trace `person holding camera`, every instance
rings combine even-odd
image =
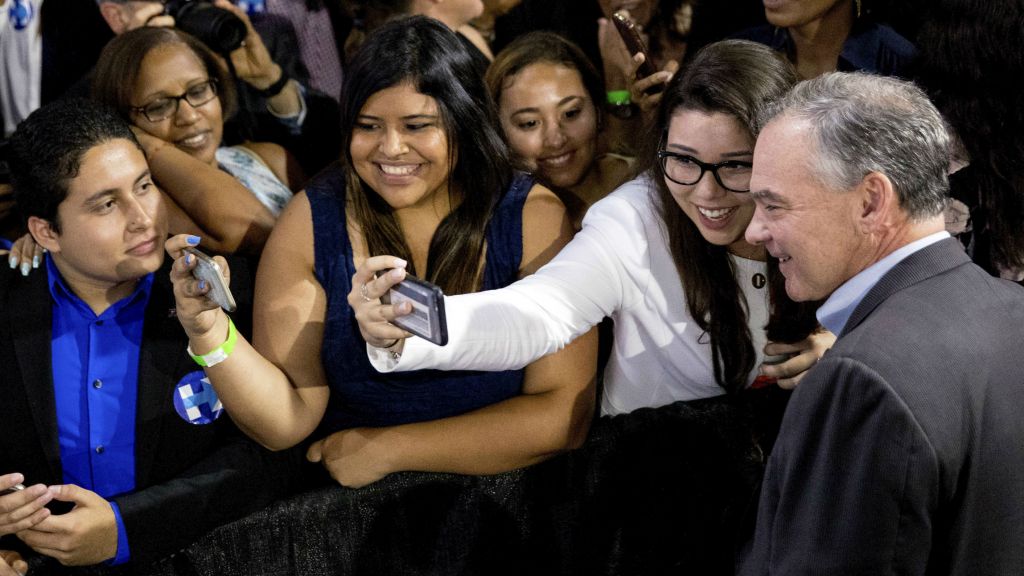
[[[227,129],[228,141],[258,140],[276,142],[294,153],[306,173],[315,173],[335,159],[340,148],[336,132],[338,108],[334,99],[308,88],[308,73],[299,58],[298,42],[295,31],[286,19],[268,14],[259,14],[250,19],[246,12],[228,0],[175,0],[169,1],[97,0],[101,14],[115,34],[119,35],[142,26],[176,27],[198,38],[223,58],[230,72],[237,80],[239,111]]]

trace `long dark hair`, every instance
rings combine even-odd
[[[710,342],[715,381],[729,392],[737,392],[745,387],[757,357],[747,323],[748,312],[742,292],[735,278],[735,269],[726,247],[712,244],[704,239],[697,227],[679,207],[669,191],[656,151],[663,143],[671,118],[681,109],[725,113],[735,118],[756,136],[758,112],[762,105],[783,95],[796,83],[797,77],[791,65],[770,49],[762,45],[740,40],[727,40],[708,45],[697,53],[685,69],[676,75],[666,89],[657,114],[655,130],[662,135],[661,142],[651,142],[642,157],[657,187],[659,213],[668,234],[670,248],[684,291],[689,312]],[[769,272],[777,276],[777,267],[769,266]]]
[[[341,129],[345,152],[342,157],[350,175],[346,193],[371,255],[392,254],[408,260],[410,273],[419,274],[443,288],[448,295],[475,291],[480,284],[479,265],[484,248],[485,229],[493,209],[511,181],[512,171],[509,154],[498,131],[497,115],[471,57],[452,31],[439,22],[421,15],[393,21],[383,26],[368,37],[346,72],[346,84],[343,91]],[[374,93],[405,82],[411,83],[417,91],[435,99],[449,143],[451,213],[441,221],[430,242],[426,271],[417,273],[412,264],[411,252],[391,207],[357,175],[353,167],[350,146],[355,122],[365,103]]]
[[[970,207],[974,233],[973,259],[995,275],[999,266],[1015,269],[1024,269],[1024,173],[1021,169],[1021,160],[1024,156],[1024,110],[1016,83],[1024,73],[1024,51],[1006,48],[1018,44],[1024,23],[1024,0],[936,0],[928,5],[930,14],[917,37],[919,60],[914,75],[959,138],[970,164],[951,178],[953,197],[963,200]]]

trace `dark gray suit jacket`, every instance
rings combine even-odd
[[[136,491],[113,498],[120,508],[126,529],[133,564],[145,563],[175,552],[216,526],[265,506],[287,488],[295,456],[292,452],[270,453],[241,435],[225,414],[209,425],[191,425],[178,416],[172,404],[176,383],[185,375],[200,369],[185,352],[187,339],[174,314],[173,291],[168,277],[168,262],[156,275],[146,312],[140,353],[135,434]],[[0,474],[23,472],[27,484],[62,484],[62,472],[51,365],[52,302],[45,269],[35,271],[26,278],[5,266],[0,267]],[[18,542],[5,538],[0,547],[17,546]]]
[[[954,239],[947,239],[914,253],[886,274],[857,307],[838,340],[793,394],[768,466],[761,495],[755,536],[741,567],[740,574],[863,575],[899,574],[1024,575],[1024,370],[1024,288],[992,277],[971,262]]]

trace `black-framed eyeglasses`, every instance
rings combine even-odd
[[[192,108],[197,108],[213,100],[217,95],[217,83],[215,79],[210,79],[190,87],[183,93],[177,96],[168,96],[159,98],[143,106],[132,107],[133,111],[142,113],[149,122],[160,122],[176,114],[178,110],[181,100],[185,100]]]
[[[664,174],[669,180],[682,185],[694,185],[698,183],[706,172],[711,172],[719,185],[726,190],[734,192],[749,192],[752,163],[743,161],[729,160],[718,163],[705,163],[689,155],[681,154],[660,149],[657,153]]]

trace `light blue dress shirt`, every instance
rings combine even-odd
[[[900,262],[912,254],[930,245],[950,237],[947,232],[941,231],[912,242],[896,250],[865,269],[840,286],[817,311],[816,315],[821,325],[837,336],[841,334],[852,313],[867,294],[883,276]]]

